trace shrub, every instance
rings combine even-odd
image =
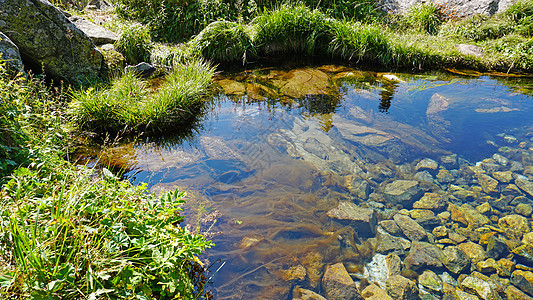
[[[75,92],[73,96],[74,100],[71,106],[71,113],[73,120],[78,126],[101,133],[109,132],[114,133],[124,132],[128,133],[157,132],[162,132],[166,130],[172,130],[177,125],[185,122],[194,115],[194,111],[198,109],[203,102],[201,97],[206,91],[215,70],[204,62],[197,60],[193,60],[183,64],[176,65],[171,74],[167,76],[166,81],[160,89],[154,93],[149,93],[145,82],[131,74],[127,74],[115,80],[109,89],[91,89]]]
[[[443,20],[443,16],[441,12],[440,7],[433,3],[429,2],[427,3],[423,3],[412,7],[408,10],[404,16],[404,19],[407,25],[417,30],[427,33],[432,34],[436,34],[438,31],[438,29]]]
[[[326,17],[327,16],[317,9],[312,10],[301,4],[295,5],[283,4],[275,9],[266,11],[255,18],[252,22],[255,31],[254,42],[261,52],[266,53],[300,53],[311,55],[324,52],[331,38],[331,24],[333,20]]]
[[[249,33],[243,25],[234,22],[224,21],[217,21],[210,24],[195,37],[190,42],[194,50],[200,53],[204,58],[219,62],[227,62],[240,60],[244,63],[248,57],[255,56],[255,50]]]
[[[122,32],[119,39],[116,41],[115,46],[117,50],[123,54],[127,62],[131,64],[136,64],[140,62],[149,61],[150,56],[150,52],[152,45],[150,35],[147,28],[139,24],[130,24],[122,27]]]

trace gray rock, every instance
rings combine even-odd
[[[453,169],[457,167],[458,165],[457,159],[457,155],[455,154],[453,154],[451,155],[442,156],[441,159],[441,163],[448,169]]]
[[[396,214],[393,218],[396,223],[400,228],[405,236],[410,240],[414,242],[415,241],[419,241],[427,239],[427,234],[424,228],[415,221],[408,216],[401,214]]]
[[[395,236],[399,236],[402,235],[402,231],[401,230],[398,226],[394,220],[383,220],[378,223],[379,227],[383,229],[390,234]]]
[[[432,175],[426,170],[427,171],[417,172],[414,176],[414,178],[419,181],[424,182],[434,183],[434,179]]]
[[[459,248],[455,246],[448,246],[443,251],[443,255],[441,260],[444,265],[447,269],[453,273],[458,274],[462,273],[469,270],[471,263],[470,258],[466,255],[464,251]]]
[[[127,73],[131,72],[138,76],[142,78],[148,78],[154,74],[157,70],[155,67],[145,62],[142,62],[138,64],[133,66],[126,66],[124,72]]]
[[[508,247],[506,243],[494,235],[490,235],[487,246],[487,255],[495,259],[497,259],[501,257],[505,257],[508,253]]]
[[[521,290],[531,296],[533,296],[533,273],[528,271],[519,270],[515,270],[512,274],[511,281],[511,283],[518,287]]]
[[[438,268],[442,268],[443,266],[442,262],[441,262],[443,254],[442,250],[435,245],[423,242],[413,242],[410,251],[404,262],[407,268],[409,268],[415,271],[426,269],[428,268],[433,269]]]
[[[393,203],[401,203],[403,204],[410,203],[416,200],[415,197],[420,193],[419,182],[410,180],[396,180],[386,185],[384,191],[385,199]]]
[[[487,300],[498,300],[503,299],[499,295],[493,284],[491,284],[489,278],[479,278],[482,276],[467,276],[459,285],[466,291],[476,295],[482,299]]]
[[[414,282],[400,275],[396,275],[389,278],[386,283],[386,290],[389,295],[394,299],[401,300],[413,300],[418,299],[418,288]]]
[[[458,44],[456,47],[459,52],[465,55],[480,57],[483,57],[483,50],[481,47],[473,45],[467,44]]]
[[[375,254],[370,262],[364,266],[364,271],[363,275],[370,283],[374,283],[380,286],[385,286],[386,282],[389,277],[389,269],[387,264],[386,255],[379,254]]]
[[[415,168],[418,171],[428,170],[433,171],[437,170],[438,166],[438,163],[435,161],[431,159],[427,158],[425,158],[418,163]]]
[[[118,35],[103,27],[95,24],[88,20],[79,16],[73,16],[68,18],[74,25],[85,33],[96,45],[111,44],[115,43],[118,39]]]
[[[376,247],[375,251],[379,253],[386,254],[391,252],[403,255],[405,251],[411,246],[411,242],[404,238],[393,236],[385,232],[381,229],[379,229],[376,238]]]
[[[7,68],[8,72],[12,72],[16,73],[19,72],[23,72],[23,64],[20,55],[18,47],[5,35],[0,31],[0,62],[4,62]]]
[[[336,263],[338,264],[331,265],[326,268],[324,275],[322,279],[322,287],[325,293],[328,300],[355,299],[363,299],[359,293],[356,287],[355,283],[346,270],[342,263]]]
[[[434,0],[433,2],[443,6],[446,11],[453,11],[455,16],[461,18],[478,14],[491,15],[495,14],[500,8],[503,9],[509,4],[504,4],[500,5],[499,3],[504,1],[509,2],[509,0],[476,0],[472,1],[468,0]],[[410,8],[426,1],[420,0],[382,0],[378,2],[384,10],[396,14],[403,14]]]
[[[426,270],[419,276],[418,281],[418,283],[428,289],[434,292],[439,292],[441,291],[443,287],[443,283],[441,278],[431,270]]]
[[[521,177],[515,180],[515,184],[522,190],[530,196],[533,197],[533,182],[530,181],[525,178]]]
[[[356,229],[359,235],[364,236],[368,236],[375,233],[376,225],[377,221],[375,213],[373,209],[366,208],[362,208],[350,202],[340,202],[337,208],[332,209],[326,214],[330,217],[338,220],[347,222]]]
[[[492,158],[497,162],[502,165],[505,166],[509,163],[509,160],[505,157],[497,153],[495,153]]]
[[[43,66],[44,70],[54,78],[64,80],[74,84],[81,84],[86,81],[88,77],[94,78],[100,74],[103,63],[103,57],[90,38],[73,24],[55,7],[45,0],[3,0],[1,5],[2,9],[0,16],[0,31],[4,32],[19,49],[21,55],[27,59],[26,63],[37,67]]]

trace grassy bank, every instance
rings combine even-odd
[[[66,129],[70,117],[66,114],[69,98],[61,88],[50,88],[39,80],[20,77],[13,79],[0,71],[0,170],[1,174],[0,207],[0,298],[5,299],[123,299],[189,299],[203,294],[202,268],[196,256],[212,244],[201,235],[192,233],[179,225],[182,219],[179,213],[185,197],[184,193],[174,192],[157,197],[147,192],[145,186],[137,187],[119,179],[105,169],[100,172],[72,165],[68,160],[67,146],[69,139]]]
[[[502,13],[491,17],[477,15],[459,20],[439,6],[429,3],[413,7],[402,16],[380,14],[370,1],[362,5],[354,5],[354,9],[345,9],[346,14],[341,15],[338,7],[327,7],[322,4],[309,5],[306,1],[295,4],[264,3],[244,17],[234,17],[238,13],[231,2],[222,2],[232,13],[218,15],[209,22],[196,16],[193,22],[183,17],[178,24],[189,27],[202,24],[195,30],[196,34],[183,35],[185,43],[175,46],[156,45],[151,51],[151,60],[156,63],[170,63],[171,57],[199,57],[219,63],[236,62],[253,62],[266,56],[300,53],[306,55],[345,60],[352,63],[377,65],[384,68],[423,69],[456,68],[469,68],[484,71],[488,70],[522,72],[531,72],[533,68],[533,51],[531,39],[533,24],[533,0],[520,0]],[[118,0],[118,5],[130,12],[129,17],[145,23],[154,40],[158,40],[156,32],[143,17],[147,10],[128,0]],[[481,56],[459,52],[458,47],[461,43],[476,46],[482,52]],[[362,18],[359,13],[361,9],[372,12],[369,18]]]

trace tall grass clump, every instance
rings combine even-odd
[[[246,62],[247,58],[255,56],[255,51],[249,31],[241,24],[228,21],[217,21],[210,24],[195,37],[190,42],[194,50],[199,52],[204,58],[218,62],[224,62],[239,61]]]
[[[431,34],[436,34],[442,22],[444,17],[439,6],[431,2],[423,3],[412,7],[407,11],[403,17],[404,21],[407,25],[413,29],[426,33]]]
[[[375,62],[386,66],[390,60],[390,48],[388,38],[384,29],[375,25],[368,25],[357,22],[350,22],[334,21],[332,28],[332,33],[333,37],[328,46],[328,52],[335,57],[351,60],[360,60],[368,62]]]
[[[188,1],[166,0],[117,0],[116,6],[119,14],[127,18],[135,19],[148,26],[155,40],[166,42],[182,42],[186,41],[191,37],[197,34],[209,24],[215,21],[222,19],[229,21],[244,22],[251,20],[255,15],[258,9],[257,3],[253,0],[194,0]]]
[[[258,16],[251,22],[256,32],[254,38],[254,43],[261,53],[269,54],[278,53],[302,53],[308,55],[323,53],[331,39],[331,24],[333,20],[328,18],[324,13],[317,9],[310,9],[302,4],[293,5],[289,4],[284,4],[272,10],[267,10]]]
[[[483,15],[474,15],[474,16],[458,21],[449,21],[442,25],[439,32],[439,35],[453,37],[475,41],[483,41],[489,39],[496,39],[504,36],[512,32],[514,27],[508,20],[495,17],[490,18],[490,17]]]
[[[510,6],[509,6],[503,14],[503,15],[508,17],[512,20],[516,22],[523,21],[521,20],[527,19],[531,20],[531,19],[533,15],[533,0],[519,0],[515,2]]]
[[[90,89],[73,93],[74,100],[71,106],[71,114],[75,123],[82,128],[102,133],[108,132],[113,133],[123,132],[127,133],[160,132],[172,129],[191,118],[203,102],[203,95],[210,84],[214,73],[214,68],[199,60],[192,60],[182,64],[176,65],[162,86],[155,92],[148,92],[146,83],[132,74],[127,74],[120,78],[116,79],[108,89]]]
[[[82,169],[77,171],[67,165],[52,167],[21,168],[16,171],[12,180],[3,187],[0,209],[1,289],[2,294],[13,298],[52,299],[119,299],[192,299],[200,293],[201,284],[195,277],[202,268],[198,266],[196,256],[212,244],[202,236],[192,233],[178,225],[184,219],[179,215],[184,193],[174,192],[157,197],[146,192],[145,187],[136,187],[126,181],[119,180],[105,169],[102,177],[94,176],[93,171]]]
[[[150,52],[153,45],[151,41],[150,33],[146,27],[140,24],[132,24],[123,26],[121,30],[122,32],[119,38],[115,43],[115,46],[118,51],[122,53],[127,62],[131,64],[136,64],[142,62],[149,61],[150,57]]]

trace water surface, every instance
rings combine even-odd
[[[443,156],[456,154],[462,164],[472,164],[491,156],[502,147],[518,148],[531,151],[533,99],[524,93],[530,91],[526,79],[505,79],[490,76],[466,77],[444,73],[417,75],[365,72],[346,67],[326,65],[318,67],[305,67],[286,69],[266,68],[217,76],[218,89],[197,132],[186,140],[138,141],[125,144],[94,154],[109,164],[125,168],[127,177],[136,184],[146,182],[151,190],[157,192],[179,188],[188,191],[191,196],[185,214],[190,225],[212,235],[216,245],[205,254],[213,272],[221,267],[213,276],[212,290],[216,299],[281,299],[289,297],[291,290],[296,284],[320,293],[320,280],[326,265],[342,261],[351,273],[362,273],[362,266],[372,258],[371,232],[359,232],[328,217],[327,212],[338,205],[339,201],[350,201],[374,208],[385,218],[402,207],[387,204],[380,195],[384,185],[396,179],[413,179],[417,172],[413,168],[421,158],[429,158],[439,161]],[[357,189],[363,181],[369,188],[365,192]],[[445,186],[435,181],[436,188],[445,190]]]

